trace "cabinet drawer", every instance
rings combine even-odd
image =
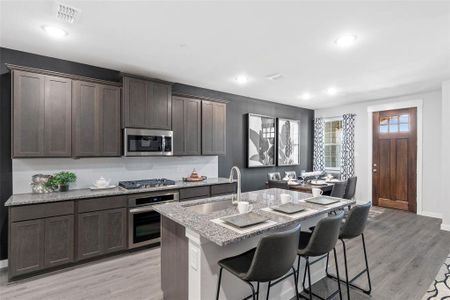
[[[223,184],[215,185],[211,186],[211,196],[227,194],[231,194],[236,192],[236,183],[229,183],[227,184]]]
[[[66,201],[62,202],[50,203],[41,204],[29,205],[10,207],[10,221],[14,222],[26,220],[37,219],[56,216],[74,214],[74,201]]]
[[[110,197],[100,198],[81,200],[78,201],[78,213],[82,213],[87,212],[102,210],[117,208],[125,207],[127,206],[127,202],[126,197],[122,196],[118,197]]]
[[[180,190],[180,200],[184,199],[195,198],[204,197],[208,197],[210,194],[210,187],[208,186],[203,186],[201,187],[185,188]]]

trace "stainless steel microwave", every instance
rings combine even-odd
[[[173,131],[163,130],[135,129],[136,128],[124,128],[124,156],[173,156]]]

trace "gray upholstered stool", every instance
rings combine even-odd
[[[339,240],[342,242],[344,258],[345,274],[346,276],[345,281],[339,279],[339,273],[337,277],[332,275],[328,271],[328,262],[329,256],[327,256],[327,267],[326,272],[328,277],[333,278],[346,284],[348,299],[350,299],[350,286],[358,289],[362,291],[367,294],[371,294],[371,283],[365,242],[364,235],[364,230],[367,222],[368,216],[370,210],[371,204],[369,201],[368,203],[361,205],[354,206],[350,211],[346,220],[343,224],[339,236]],[[345,240],[357,238],[355,237],[361,236],[363,248],[365,262],[366,268],[360,272],[354,277],[350,280],[348,274],[347,252]],[[368,284],[368,288],[367,290],[357,286],[351,283],[365,273],[367,273]]]
[[[294,228],[287,231],[270,235],[262,238],[258,243],[257,247],[239,255],[223,259],[218,262],[220,267],[217,290],[216,299],[219,299],[220,287],[223,268],[245,282],[250,286],[252,293],[252,298],[255,300],[257,295],[259,299],[259,286],[261,282],[269,282],[267,293],[268,300],[270,289],[270,281],[278,279],[287,273],[292,269],[294,277],[295,284],[298,284],[297,275],[293,266],[297,253],[297,249],[299,241],[300,225],[298,225]],[[257,282],[257,287],[256,293],[252,282]]]
[[[337,273],[337,278],[339,279],[339,274],[336,251],[335,248],[340,232],[341,224],[343,219],[344,213],[342,212],[334,216],[330,216],[319,221],[313,232],[301,232],[300,237],[298,251],[297,281],[299,277],[300,261],[301,256],[305,258],[306,262],[305,270],[303,280],[303,290],[309,294],[309,299],[312,300],[313,295],[323,300],[323,298],[312,292],[311,276],[310,265],[321,259],[333,249]],[[340,282],[338,279],[338,290],[330,295],[327,299],[334,297],[338,292],[341,300],[342,296],[340,285]],[[311,257],[318,257],[323,256],[312,263],[310,260]],[[305,285],[306,276],[308,275],[309,290]],[[301,296],[303,298],[308,299],[307,297]]]

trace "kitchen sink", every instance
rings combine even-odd
[[[228,200],[216,201],[208,203],[200,204],[187,207],[187,209],[195,212],[201,214],[207,214],[218,211],[229,209],[235,207],[235,205],[233,204],[231,199],[226,199]]]

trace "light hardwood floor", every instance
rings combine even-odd
[[[366,234],[366,240],[371,271],[373,288],[372,297],[352,290],[351,295],[353,300],[366,299],[390,299],[408,300],[421,299],[423,295],[435,276],[450,250],[450,232],[439,231],[440,221],[436,219],[418,216],[411,213],[387,209],[374,208],[371,212]],[[0,299],[40,299],[44,300],[63,299],[124,299],[128,300],[141,299],[156,300],[162,297],[160,289],[160,269],[159,248],[154,248],[114,257],[65,270],[13,283],[7,284],[5,269],[0,272]],[[357,273],[363,266],[362,249],[359,239],[348,243],[350,275]],[[323,280],[314,286],[325,293],[328,288],[337,287],[331,280]],[[366,278],[362,277],[357,283],[364,284]],[[342,274],[343,264],[340,269]]]

